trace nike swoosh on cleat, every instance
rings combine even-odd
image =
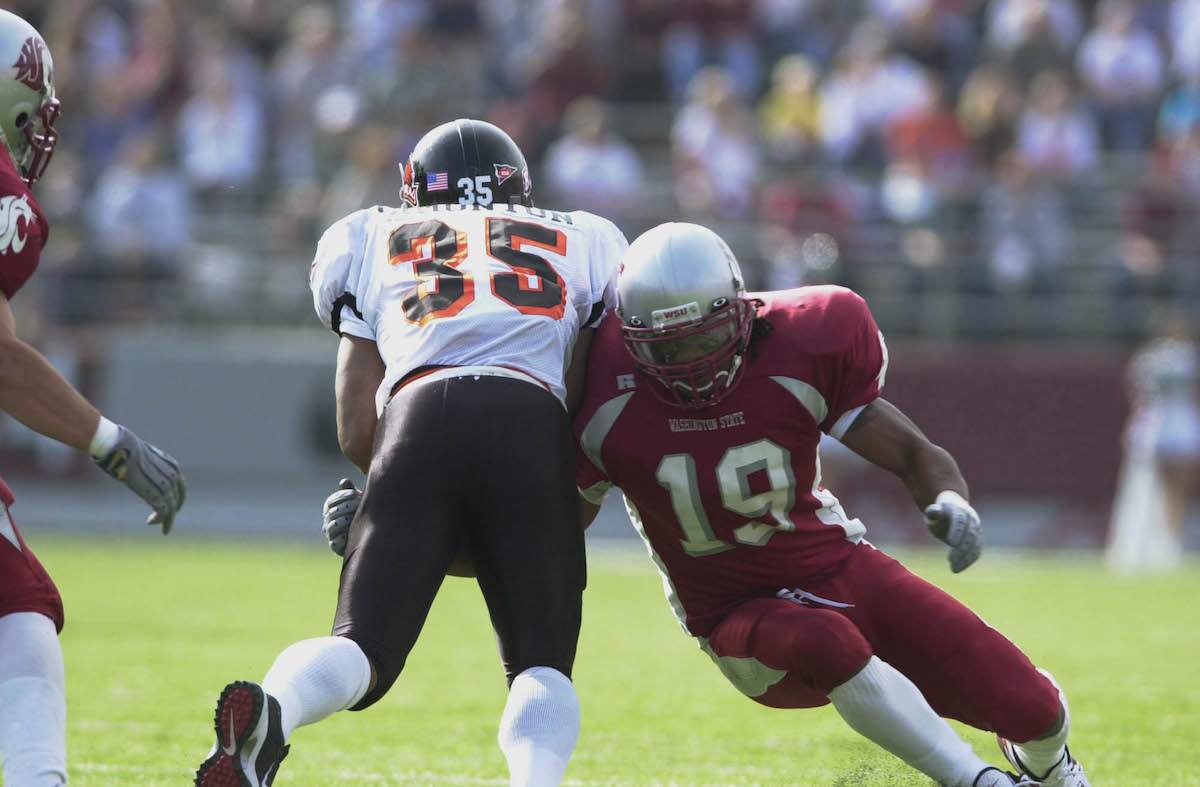
[[[230,745],[227,747],[222,745],[222,750],[226,755],[233,756],[236,752],[237,747],[236,742],[236,735],[233,718],[233,714],[231,711],[229,719]]]

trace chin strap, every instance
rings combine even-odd
[[[719,372],[717,376],[719,378],[724,374],[725,382],[725,387],[729,387],[732,383],[738,372],[743,365],[742,354],[739,353],[733,356],[729,371]]]

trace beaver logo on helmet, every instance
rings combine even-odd
[[[502,164],[498,163],[494,165],[494,169],[497,185],[501,185],[518,172],[518,168],[510,164]]]
[[[416,204],[416,190],[413,181],[413,176],[412,165],[410,161],[405,161],[400,164],[400,168],[402,172],[402,184],[401,195],[402,199],[405,204]]]
[[[13,67],[17,69],[16,80],[33,90],[40,92],[44,89],[46,84],[45,65],[41,42],[31,36],[24,42],[19,56]]]

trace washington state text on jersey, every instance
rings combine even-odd
[[[714,431],[744,425],[746,421],[744,411],[737,411],[732,413],[725,414],[715,418],[668,418],[668,425],[671,432],[691,432]]]

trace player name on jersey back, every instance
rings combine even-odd
[[[310,277],[318,317],[335,332],[376,342],[387,369],[376,403],[380,410],[395,383],[421,366],[499,366],[517,369],[544,383],[559,399],[565,398],[564,373],[580,328],[593,326],[614,301],[616,269],[627,245],[624,236],[610,221],[586,212],[564,212],[507,204],[488,207],[447,205],[396,208],[377,207],[355,212],[330,227],[319,242]]]
[[[564,212],[513,203],[514,204],[495,204],[488,206],[476,204],[463,205],[453,204],[440,204],[424,206],[407,206],[383,207],[382,210],[400,213],[504,213],[523,216],[529,219],[547,221],[568,225],[575,225],[573,215],[577,215],[581,212]]]

